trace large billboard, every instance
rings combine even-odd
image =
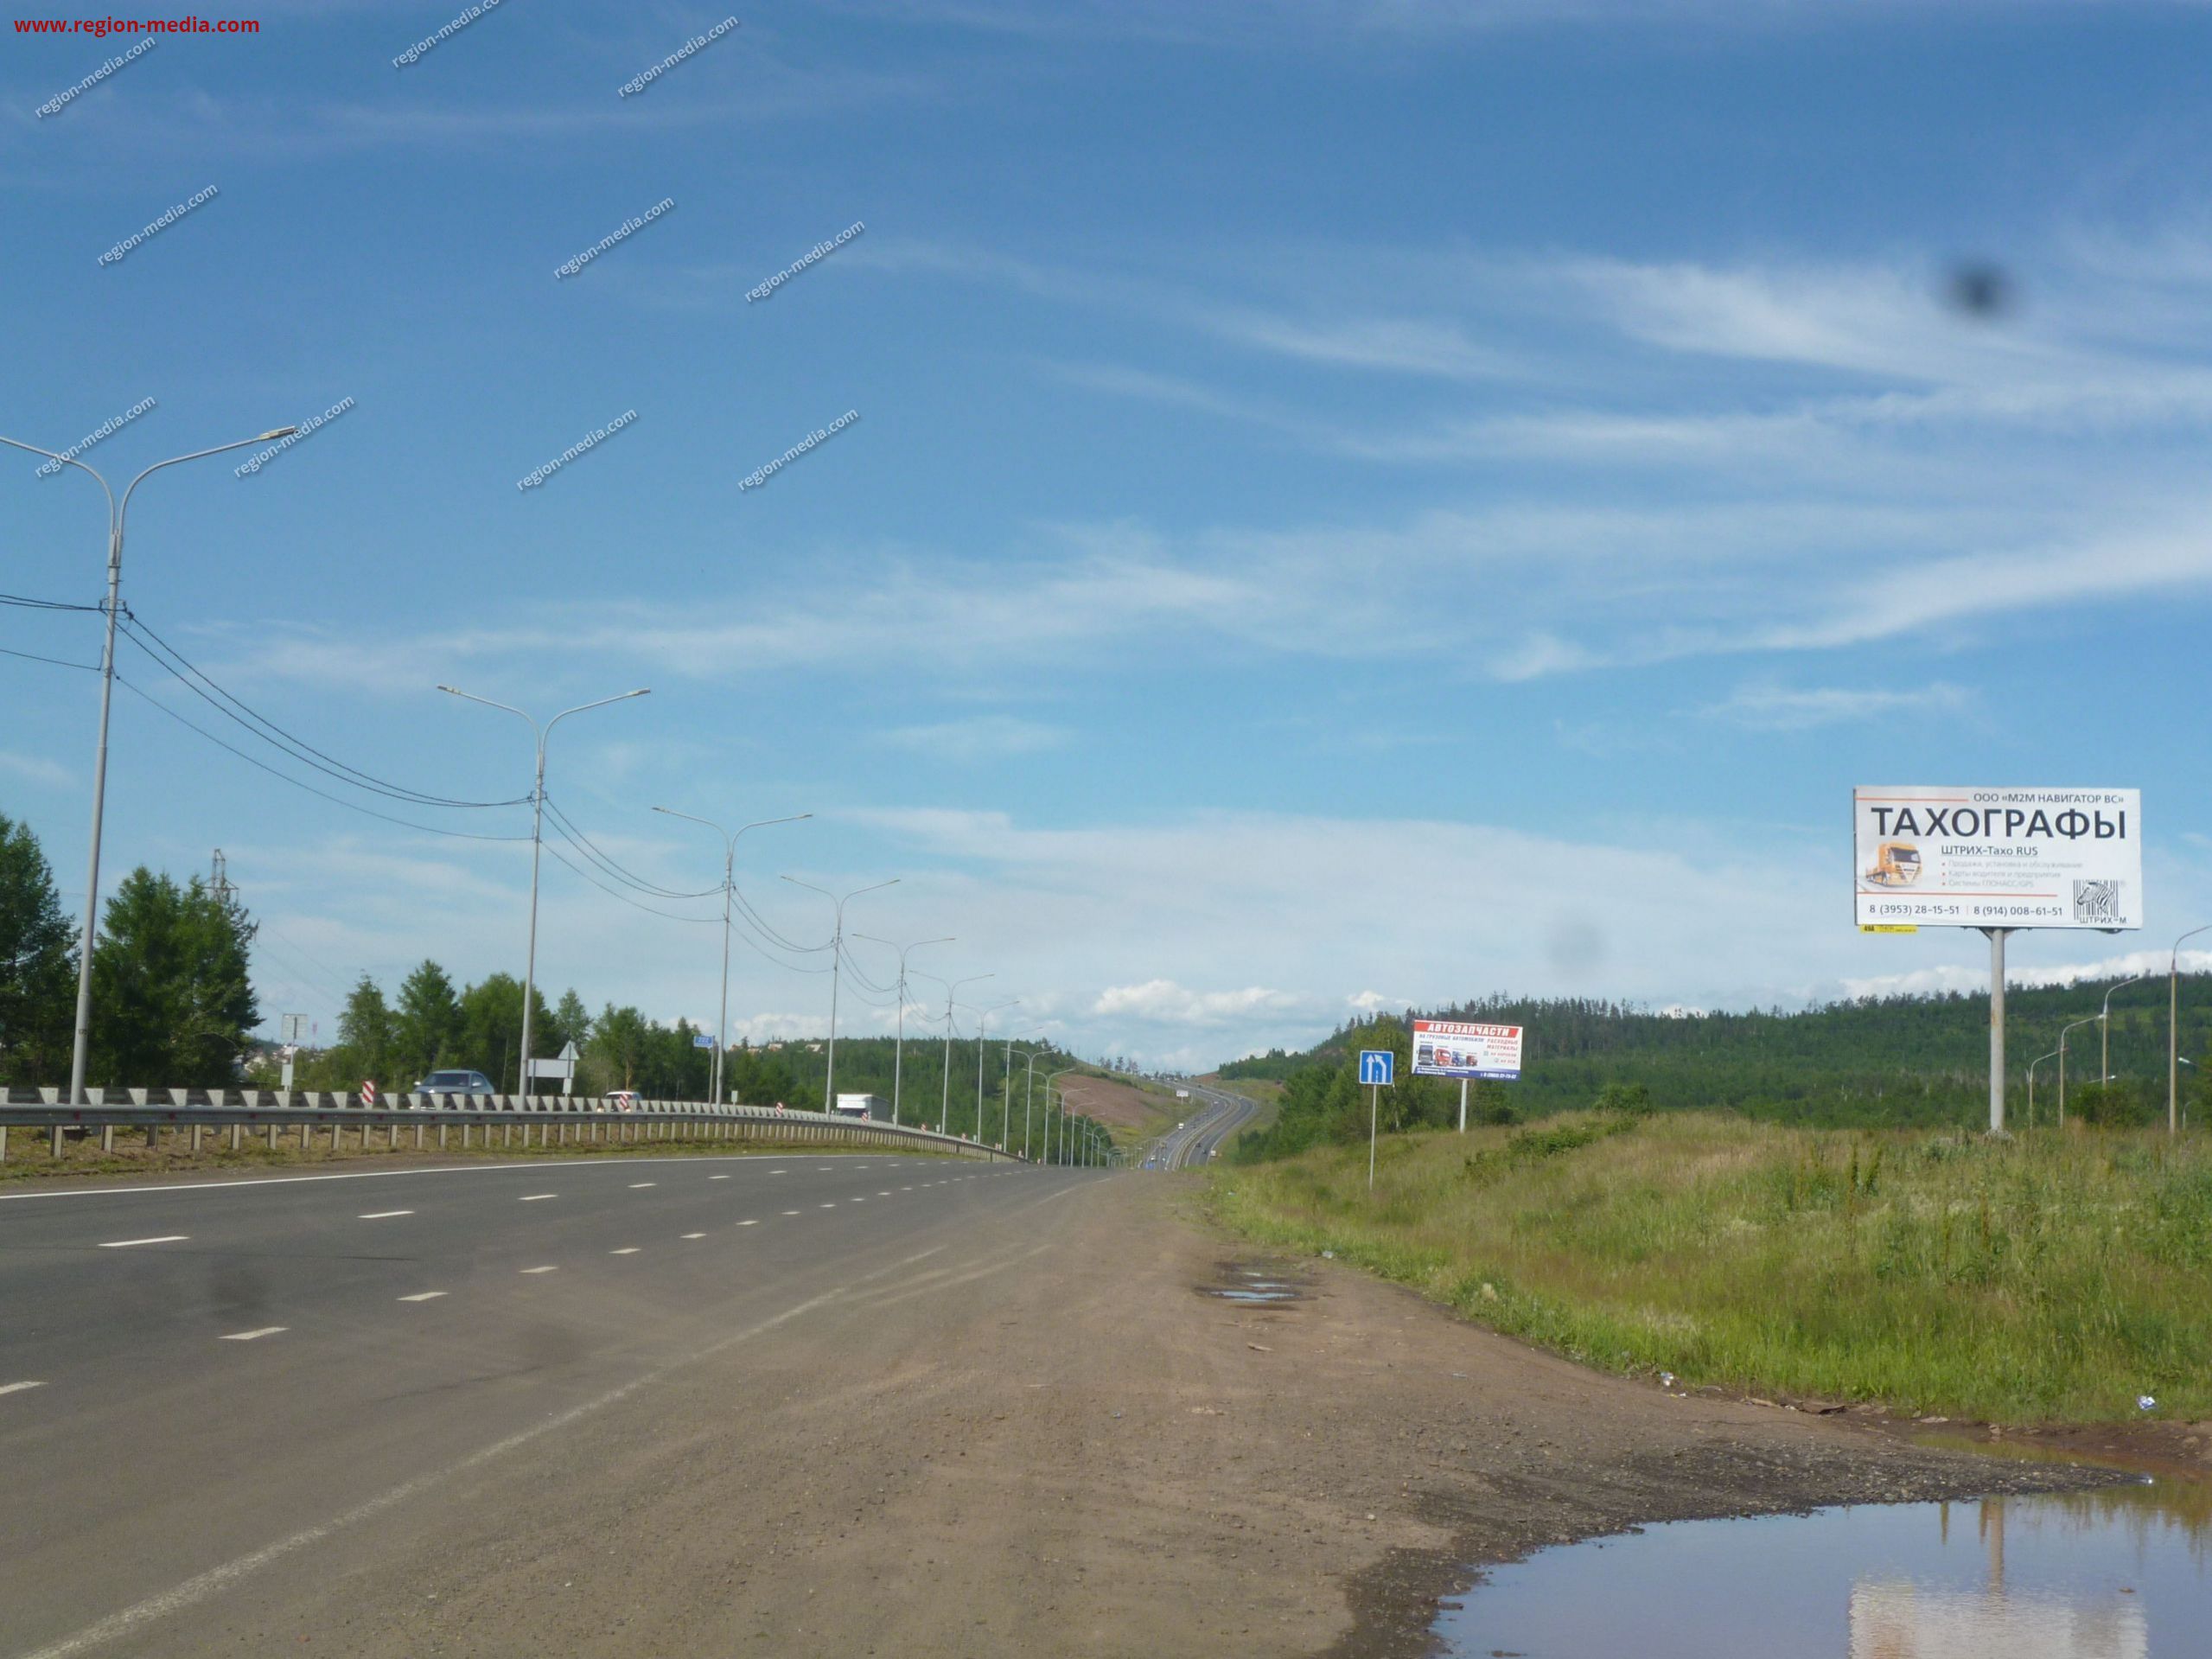
[[[1517,1025],[1417,1019],[1412,1022],[1413,1073],[1419,1075],[1513,1081],[1520,1076],[1523,1028]]]
[[[2139,789],[1887,786],[1858,788],[1853,800],[1855,918],[1861,927],[1929,926],[2131,929],[2143,926],[2140,801]]]

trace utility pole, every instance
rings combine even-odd
[[[437,689],[457,697],[517,715],[532,726],[537,743],[532,793],[532,875],[527,952],[522,1006],[519,1093],[528,1095],[531,1062],[535,947],[537,930],[546,743],[552,727],[570,715],[649,694],[649,688],[638,689],[562,711],[540,726],[533,718],[519,709],[442,684]]]
[[[984,1098],[985,1055],[985,1030],[990,1013],[1018,1005],[1020,999],[1013,999],[979,1011],[977,1057],[977,1101],[975,1139],[979,1145],[984,1144],[985,1136]]]
[[[895,1046],[894,1126],[901,1124],[901,1090],[902,1073],[903,1016],[908,999],[908,980],[907,957],[911,951],[930,945],[956,941],[953,937],[929,940],[902,946],[869,935],[856,933],[853,937],[885,945],[897,953],[899,964],[897,984],[897,1035]]]
[[[916,974],[944,986],[947,992],[946,1011],[943,1017],[946,1026],[944,1057],[943,1091],[938,1133],[949,1133],[949,1094],[952,1044],[954,1030],[953,1012],[957,991],[966,984],[976,983],[995,977],[995,973],[984,973],[950,983],[930,974]]]
[[[213,851],[209,890],[220,906],[226,908],[235,890],[227,878],[226,869],[226,859],[222,849],[219,847]]]
[[[725,837],[725,871],[723,889],[724,903],[720,1015],[712,1071],[711,1098],[717,1107],[727,1104],[724,1089],[727,1023],[728,979],[734,885],[734,857],[736,844],[749,829],[812,819],[811,812],[747,824],[730,833],[716,822],[657,805],[653,811],[702,825]]]
[[[834,1071],[836,1044],[838,999],[843,951],[843,908],[851,898],[897,884],[901,878],[895,878],[853,890],[841,897],[823,889],[786,875],[780,878],[832,899],[835,917],[831,948],[832,954],[832,999],[830,1019],[824,1111],[835,1112]]]
[[[2170,960],[2169,1062],[2169,1135],[2177,1134],[2179,1124],[2178,1104],[2178,1073],[2179,1064],[2177,1028],[2178,1007],[2178,956],[2180,947],[2189,938],[2212,930],[2212,923],[2185,932],[2177,939]]]
[[[153,473],[175,465],[292,435],[298,429],[288,425],[245,439],[173,457],[144,469],[126,485],[119,501],[102,475],[81,460],[1,436],[0,443],[84,471],[99,483],[109,504],[109,531],[105,636],[100,668],[101,686],[86,880],[75,1013],[68,1105],[86,1105],[85,1080],[88,1058],[92,977],[96,937],[99,872],[118,619],[121,608],[119,589],[128,507],[137,486]],[[58,1155],[60,1130],[54,1143]]]

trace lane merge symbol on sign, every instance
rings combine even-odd
[[[1361,1050],[1359,1056],[1359,1082],[1361,1086],[1394,1086],[1394,1050]]]

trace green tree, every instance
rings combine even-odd
[[[564,1045],[574,1043],[580,1055],[590,1037],[592,1026],[588,1011],[573,987],[564,992],[548,1024],[554,1046],[547,1052],[558,1054]]]
[[[260,1017],[250,979],[248,953],[256,928],[235,900],[215,895],[196,876],[184,887],[142,866],[125,877],[109,903],[92,960],[93,1045],[89,1072],[104,1087],[222,1086],[237,1077],[249,1033]]]
[[[480,1069],[502,1091],[520,1083],[519,1054],[521,1033],[522,984],[508,973],[496,973],[463,992],[459,999],[460,1021],[456,1052],[459,1062]],[[541,995],[533,989],[532,1043],[536,1057],[546,1057],[558,1051],[558,1034],[551,1029],[553,1018]]]
[[[63,1076],[70,1056],[77,959],[69,923],[61,909],[49,867],[30,829],[0,815],[0,1085],[50,1083]]]
[[[457,1048],[461,1029],[461,1011],[450,978],[436,961],[425,960],[402,982],[396,1012],[392,1062],[396,1069],[390,1086],[403,1090],[447,1061]],[[396,1074],[402,1071],[412,1074],[403,1079]]]
[[[356,984],[338,1018],[338,1042],[330,1057],[334,1075],[329,1081],[331,1087],[352,1088],[362,1081],[383,1081],[391,1088],[405,1087],[403,1081],[392,1078],[398,1036],[396,1017],[375,980],[364,973]]]
[[[652,1027],[641,1012],[633,1006],[618,1009],[609,1004],[595,1024],[587,1052],[593,1092],[640,1088],[640,1075],[648,1064]]]

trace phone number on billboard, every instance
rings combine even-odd
[[[1879,902],[1865,906],[1866,913],[1872,916],[1903,920],[1939,920],[1947,918],[1980,920],[1996,918],[2018,920],[2067,919],[2069,913],[2062,903],[1976,904],[1973,905],[1922,903]]]

